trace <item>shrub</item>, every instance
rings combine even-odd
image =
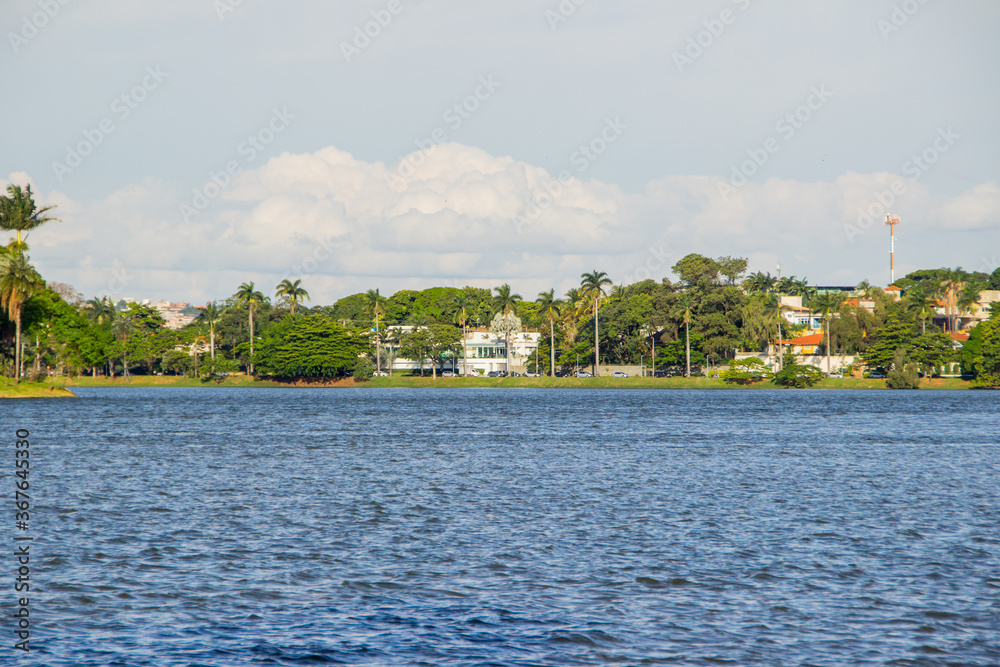
[[[811,365],[797,364],[787,365],[775,375],[774,383],[779,386],[790,388],[807,388],[812,386],[822,379],[822,375],[818,368]]]
[[[734,360],[730,362],[728,370],[724,371],[721,375],[722,380],[728,384],[747,385],[763,381],[767,368],[761,360],[755,357],[750,357],[739,361]]]
[[[895,389],[919,389],[918,371],[917,364],[908,361],[905,349],[901,347],[895,350],[892,367],[887,376],[886,388]]]
[[[366,357],[359,357],[356,361],[353,367],[353,377],[356,381],[363,382],[371,380],[374,374],[375,370],[373,363]]]

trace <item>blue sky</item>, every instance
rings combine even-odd
[[[163,2],[109,0],[8,0],[0,11],[0,83],[4,91],[0,181],[30,184],[64,219],[31,234],[31,258],[48,278],[72,284],[85,294],[201,301],[229,296],[242,281],[253,280],[266,290],[285,277],[301,278],[318,304],[358,291],[510,283],[524,296],[577,284],[582,271],[604,270],[617,282],[670,276],[669,267],[688,252],[749,257],[752,270],[781,271],[822,284],[887,283],[889,237],[882,224],[885,208],[899,214],[896,272],[944,265],[991,271],[999,264],[1000,242],[999,4],[985,0],[769,2],[751,0],[669,3],[581,1],[509,2],[194,0]]]

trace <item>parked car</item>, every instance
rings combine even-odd
[[[621,371],[616,371],[611,374],[611,377],[616,378],[627,378],[628,374]]]
[[[525,374],[524,372],[524,377],[541,377],[543,376],[539,373],[531,372],[526,372]]]
[[[510,373],[510,377],[520,377],[521,375],[521,374],[515,371]]]
[[[494,370],[487,373],[486,377],[506,377],[508,372],[500,370]]]
[[[595,377],[591,373],[584,371],[579,371],[576,373],[576,377],[581,378],[590,378]]]
[[[867,376],[871,379],[886,379],[887,375],[879,371],[873,371]]]
[[[445,371],[440,375],[443,377],[455,377],[456,375],[454,372],[450,371]]]
[[[826,376],[829,378],[838,379],[843,379],[843,376],[844,377],[842,373],[830,373]]]
[[[384,377],[388,377],[389,375],[387,372],[383,371],[377,371],[373,373],[373,376]]]

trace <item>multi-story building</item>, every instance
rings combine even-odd
[[[484,375],[492,371],[524,372],[536,370],[527,366],[528,358],[537,350],[540,333],[523,328],[522,332],[511,334],[511,368],[507,367],[507,345],[504,337],[495,335],[487,328],[476,328],[467,330],[455,354],[447,354],[441,359],[432,361],[424,360],[424,368],[429,370],[431,362],[436,364],[438,373],[449,371],[461,375]],[[388,343],[383,346],[387,351],[391,366],[394,371],[411,371],[420,369],[421,364],[417,361],[398,356],[400,347],[400,339],[418,327],[410,326],[393,326],[389,328],[391,335],[387,336]]]

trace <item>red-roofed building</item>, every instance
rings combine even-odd
[[[817,348],[824,343],[825,336],[821,331],[792,339],[780,341],[780,345],[787,347],[786,352],[791,352],[797,355],[813,355],[817,353]]]
[[[902,295],[902,289],[896,286],[890,286],[885,288],[884,292],[889,296],[895,300],[901,299]]]

